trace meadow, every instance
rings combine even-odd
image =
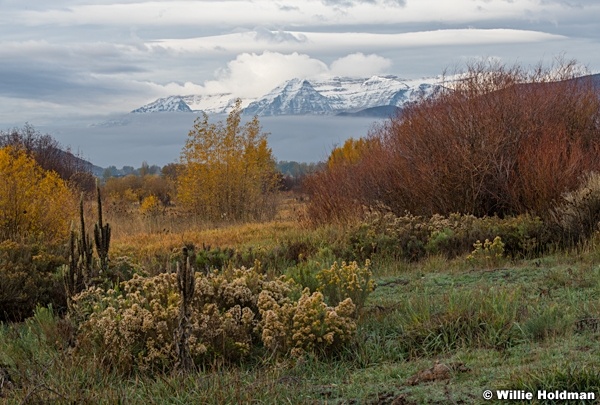
[[[115,263],[127,255],[129,265],[149,273],[166,271],[183,245],[202,247],[214,264],[224,259],[237,264],[260,259],[266,272],[286,274],[310,285],[316,271],[329,267],[337,260],[370,257],[374,289],[368,296],[358,316],[356,332],[347,343],[332,353],[309,353],[300,357],[281,355],[260,348],[240,361],[212,359],[191,371],[132,369],[126,372],[102,362],[102,353],[90,356],[75,349],[73,331],[68,319],[52,308],[37,307],[33,316],[20,323],[4,323],[0,330],[0,397],[4,403],[369,403],[376,404],[449,403],[483,403],[483,390],[513,389],[534,392],[539,389],[600,392],[600,366],[597,355],[600,344],[600,240],[596,237],[572,249],[550,251],[536,258],[511,257],[502,250],[472,248],[451,258],[430,246],[422,258],[412,261],[393,253],[403,249],[381,233],[364,232],[366,228],[376,229],[373,221],[356,225],[310,227],[297,219],[305,204],[289,194],[280,209],[278,218],[270,222],[204,226],[175,224],[165,215],[159,228],[174,231],[148,232],[152,219],[128,213],[129,223],[107,213],[106,219],[114,228],[111,256]]]

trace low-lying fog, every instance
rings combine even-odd
[[[101,167],[115,166],[119,168],[125,165],[139,167],[143,161],[161,166],[178,160],[188,134],[197,115],[186,113],[155,113],[151,114],[129,114],[96,121],[92,124],[83,121],[37,126],[33,123],[36,129],[43,133],[49,133],[64,146],[70,146],[72,151],[77,152],[84,158]],[[379,119],[375,118],[327,116],[278,116],[259,118],[263,131],[269,133],[268,141],[276,159],[282,161],[314,162],[325,160],[334,146],[342,144],[348,138],[365,136]],[[227,116],[212,116],[210,122],[224,121]],[[252,118],[244,116],[245,120]]]

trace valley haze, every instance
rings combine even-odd
[[[147,114],[130,114],[107,117],[97,117],[96,123],[82,122],[37,126],[32,123],[39,131],[50,134],[65,146],[71,146],[74,152],[80,152],[82,158],[104,168],[113,165],[119,168],[126,166],[140,167],[143,161],[161,166],[178,161],[188,133],[192,129],[194,120],[201,115],[193,113],[169,112]],[[267,139],[276,159],[282,161],[315,162],[325,160],[334,146],[342,144],[348,138],[365,136],[372,127],[382,120],[370,117],[310,116],[274,116],[272,117],[258,117],[264,132],[270,133]],[[210,115],[210,122],[226,119],[226,115]],[[251,116],[242,116],[246,121]]]
[[[81,127],[49,127],[45,129],[65,145],[76,145],[81,148],[82,157],[97,165],[105,167],[109,166],[140,165],[142,162],[132,162],[133,157],[138,157],[151,164],[163,165],[176,161],[196,118],[206,112],[212,122],[224,121],[238,98],[243,106],[242,117],[246,120],[258,115],[276,160],[284,161],[315,162],[325,160],[332,148],[351,138],[365,137],[376,122],[386,118],[422,98],[431,97],[441,89],[440,78],[433,78],[408,81],[390,75],[363,78],[335,77],[318,80],[295,78],[287,80],[266,94],[259,97],[240,99],[237,94],[228,93],[185,95],[175,95],[158,99],[127,114],[119,115]]]

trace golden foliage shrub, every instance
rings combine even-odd
[[[345,261],[340,266],[336,261],[329,269],[324,269],[315,276],[320,285],[319,289],[328,299],[329,304],[336,305],[349,297],[356,307],[357,311],[363,307],[370,292],[374,290],[375,285],[372,279],[372,272],[370,268],[371,261],[367,258],[364,267],[360,267],[355,261],[347,264]]]
[[[271,279],[261,273],[258,265],[254,267],[211,272],[207,275],[195,273],[195,293],[192,301],[188,342],[191,356],[196,365],[209,364],[214,360],[237,361],[246,358],[258,347],[263,346],[279,354],[314,352],[327,352],[347,342],[357,328],[353,317],[357,309],[349,297],[334,307],[327,306],[320,291],[310,295],[305,290],[296,301],[293,297],[298,295],[298,286],[283,278]],[[119,288],[106,291],[99,289],[89,289],[74,297],[72,318],[78,326],[77,348],[81,352],[101,358],[105,365],[126,372],[134,370],[166,370],[174,367],[177,359],[175,338],[179,312],[180,297],[175,274],[167,273],[145,278],[135,275],[133,279],[121,283]]]
[[[64,262],[64,258],[60,257],[62,246],[69,232],[69,224],[75,213],[75,200],[65,182],[56,173],[43,170],[34,159],[21,150],[10,147],[0,148],[0,242],[0,311],[0,320],[7,319],[18,320],[31,315],[37,304],[45,305],[52,304],[58,309],[64,308],[65,302],[64,290],[57,270]]]
[[[31,242],[54,243],[63,241],[68,235],[70,222],[74,216],[76,205],[72,194],[64,181],[54,172],[45,171],[30,157],[25,152],[6,147],[0,150],[0,238],[13,240],[21,242]]]
[[[266,348],[279,353],[289,353],[296,357],[309,353],[326,353],[341,346],[349,341],[356,330],[356,322],[354,318],[356,307],[349,297],[334,307],[326,306],[322,292],[311,293],[305,288],[298,302],[288,302],[279,303],[267,293],[260,293],[258,305],[262,318],[261,325],[262,333],[261,338]]]
[[[351,138],[344,142],[343,146],[334,148],[329,157],[326,165],[330,168],[338,166],[351,165],[358,162],[361,158],[363,154],[368,153],[368,149],[370,141],[364,138],[355,139]]]
[[[140,205],[140,214],[147,215],[151,217],[157,217],[161,212],[163,208],[160,201],[157,196],[152,195],[148,195],[150,196],[145,197]]]

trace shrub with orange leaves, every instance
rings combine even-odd
[[[556,66],[526,71],[518,66],[508,67],[492,63],[480,63],[469,66],[467,72],[445,83],[446,88],[435,96],[404,109],[402,116],[392,118],[370,133],[368,153],[353,154],[350,146],[334,151],[330,161],[338,161],[345,149],[353,164],[332,164],[324,171],[313,176],[305,183],[311,199],[307,212],[314,223],[343,222],[359,218],[362,207],[386,206],[398,216],[408,212],[417,215],[448,215],[456,212],[478,216],[507,216],[527,213],[544,217],[563,193],[573,191],[587,173],[600,170],[600,103],[598,87],[590,78],[576,76],[580,73],[575,62],[563,62]]]

